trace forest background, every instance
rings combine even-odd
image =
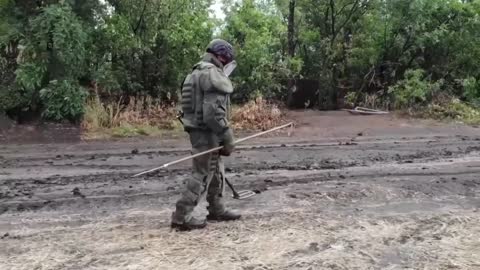
[[[471,124],[480,124],[480,0],[225,0],[220,3],[206,0],[0,0],[0,113],[20,122],[38,116],[44,121],[80,123],[87,132],[101,132],[122,136],[155,134],[160,130],[179,128],[174,116],[181,82],[194,63],[198,62],[208,43],[214,37],[224,38],[234,45],[239,66],[232,76],[236,91],[232,97],[235,104],[233,124],[246,128],[266,128],[278,123],[282,117],[283,104],[289,97],[297,81],[312,80],[318,83],[317,104],[342,98],[346,106],[359,106],[402,111],[417,116],[457,120]]]

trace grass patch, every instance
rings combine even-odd
[[[358,94],[357,92],[349,92],[345,97],[345,104],[346,108],[353,108],[358,106],[373,109],[381,110],[385,111],[389,111],[392,104],[390,100],[384,96],[380,92],[376,93],[362,93]]]
[[[397,111],[400,115],[439,120],[446,121],[455,121],[470,125],[480,125],[480,107],[460,100],[452,96],[439,94],[432,98],[433,100],[427,106],[425,103],[421,104],[413,104],[401,110]],[[360,106],[375,109],[386,110],[393,105],[388,99],[382,98],[375,94],[363,94],[362,97],[357,105]],[[351,107],[354,107],[356,95],[353,91],[346,96],[346,104]]]
[[[87,101],[86,110],[82,123],[82,127],[84,130],[84,138],[89,139],[106,139],[114,137],[119,138],[141,136],[161,136],[177,132],[183,130],[181,123],[176,119],[176,112],[174,104],[164,105],[157,104],[152,98],[140,99],[130,99],[127,104],[121,100],[117,102],[103,103],[98,98],[94,98]],[[235,130],[266,130],[282,124],[284,119],[284,115],[278,105],[267,101],[261,98],[256,99],[240,106],[234,106],[232,110],[232,125]]]
[[[241,106],[235,106],[232,110],[232,125],[234,129],[241,130],[266,130],[282,124],[284,120],[284,114],[278,105],[267,101],[262,98],[258,98]]]
[[[471,125],[480,125],[480,108],[474,106],[463,102],[457,99],[451,99],[449,100],[435,103],[430,105],[422,112],[421,111],[421,116],[428,118],[431,118],[439,120],[452,120],[460,122]]]
[[[173,104],[167,105],[163,105],[148,97],[140,99],[132,98],[126,103],[121,98],[119,101],[106,103],[102,102],[97,98],[93,98],[88,101],[86,105],[86,111],[82,123],[82,127],[85,133],[84,136],[87,139],[95,139],[116,137],[153,136],[159,136],[167,132],[177,131],[181,131],[181,124],[176,118],[175,106]]]
[[[119,127],[113,128],[111,129],[111,133],[112,137],[125,137],[146,136],[159,136],[163,134],[164,134],[164,130],[160,129],[160,128],[152,126],[137,126],[125,125]]]

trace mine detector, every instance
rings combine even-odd
[[[138,177],[152,173],[157,171],[188,160],[214,152],[219,151],[223,148],[223,146],[219,146],[200,153],[195,154],[167,163],[155,168],[135,174],[133,177]],[[291,122],[259,133],[257,133],[252,135],[238,140],[235,143],[235,145],[242,143],[251,139],[255,138],[283,129],[291,127],[290,131],[288,135],[290,136],[292,132],[295,124]],[[256,194],[254,191],[248,190],[239,191],[237,192],[229,180],[225,178],[225,181],[232,191],[234,199],[242,200],[253,196]]]
[[[188,160],[214,152],[220,151],[224,146],[220,146],[208,150],[203,152],[192,155],[167,163],[155,168],[142,172],[136,174],[132,177],[139,177],[168,167]],[[234,144],[236,145],[251,139],[277,131],[283,129],[290,127],[291,128],[291,132],[289,132],[289,136],[293,130],[294,124],[292,122],[285,124],[250,136],[237,140]],[[253,196],[256,194],[254,191],[246,190],[237,192],[234,187],[229,180],[225,177],[225,181],[229,187],[232,191],[234,199],[242,200]],[[226,76],[229,77],[237,65],[236,61],[233,61],[223,68]],[[177,117],[179,121],[181,121],[182,115],[181,108],[178,109],[179,114]]]

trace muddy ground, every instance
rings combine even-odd
[[[312,111],[289,113],[298,126],[289,138],[285,132],[257,140],[241,146],[235,154],[226,160],[229,177],[239,189],[253,189],[258,195],[245,201],[229,200],[229,205],[244,212],[244,220],[232,223],[211,223],[206,230],[186,233],[171,232],[169,224],[172,208],[181,190],[181,182],[189,176],[189,162],[148,176],[134,179],[132,174],[187,155],[189,151],[185,139],[146,139],[58,144],[3,144],[0,149],[0,269],[288,269],[480,269],[480,129],[460,125],[400,119],[389,116],[352,116],[342,112],[326,113]],[[202,216],[206,213],[204,202],[195,214]]]

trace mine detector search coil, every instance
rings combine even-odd
[[[179,163],[207,154],[221,150],[224,146],[219,146],[203,152],[197,154],[182,158],[178,160],[167,163],[159,167],[133,175],[133,177],[137,177],[141,176],[160,170]],[[272,129],[255,134],[238,140],[234,143],[235,145],[260,136],[279,130],[289,127],[293,128],[295,123],[291,122],[290,123],[273,128]],[[231,183],[225,178],[227,184],[232,190],[235,199],[245,199],[256,194],[252,191],[242,191],[236,192]]]

